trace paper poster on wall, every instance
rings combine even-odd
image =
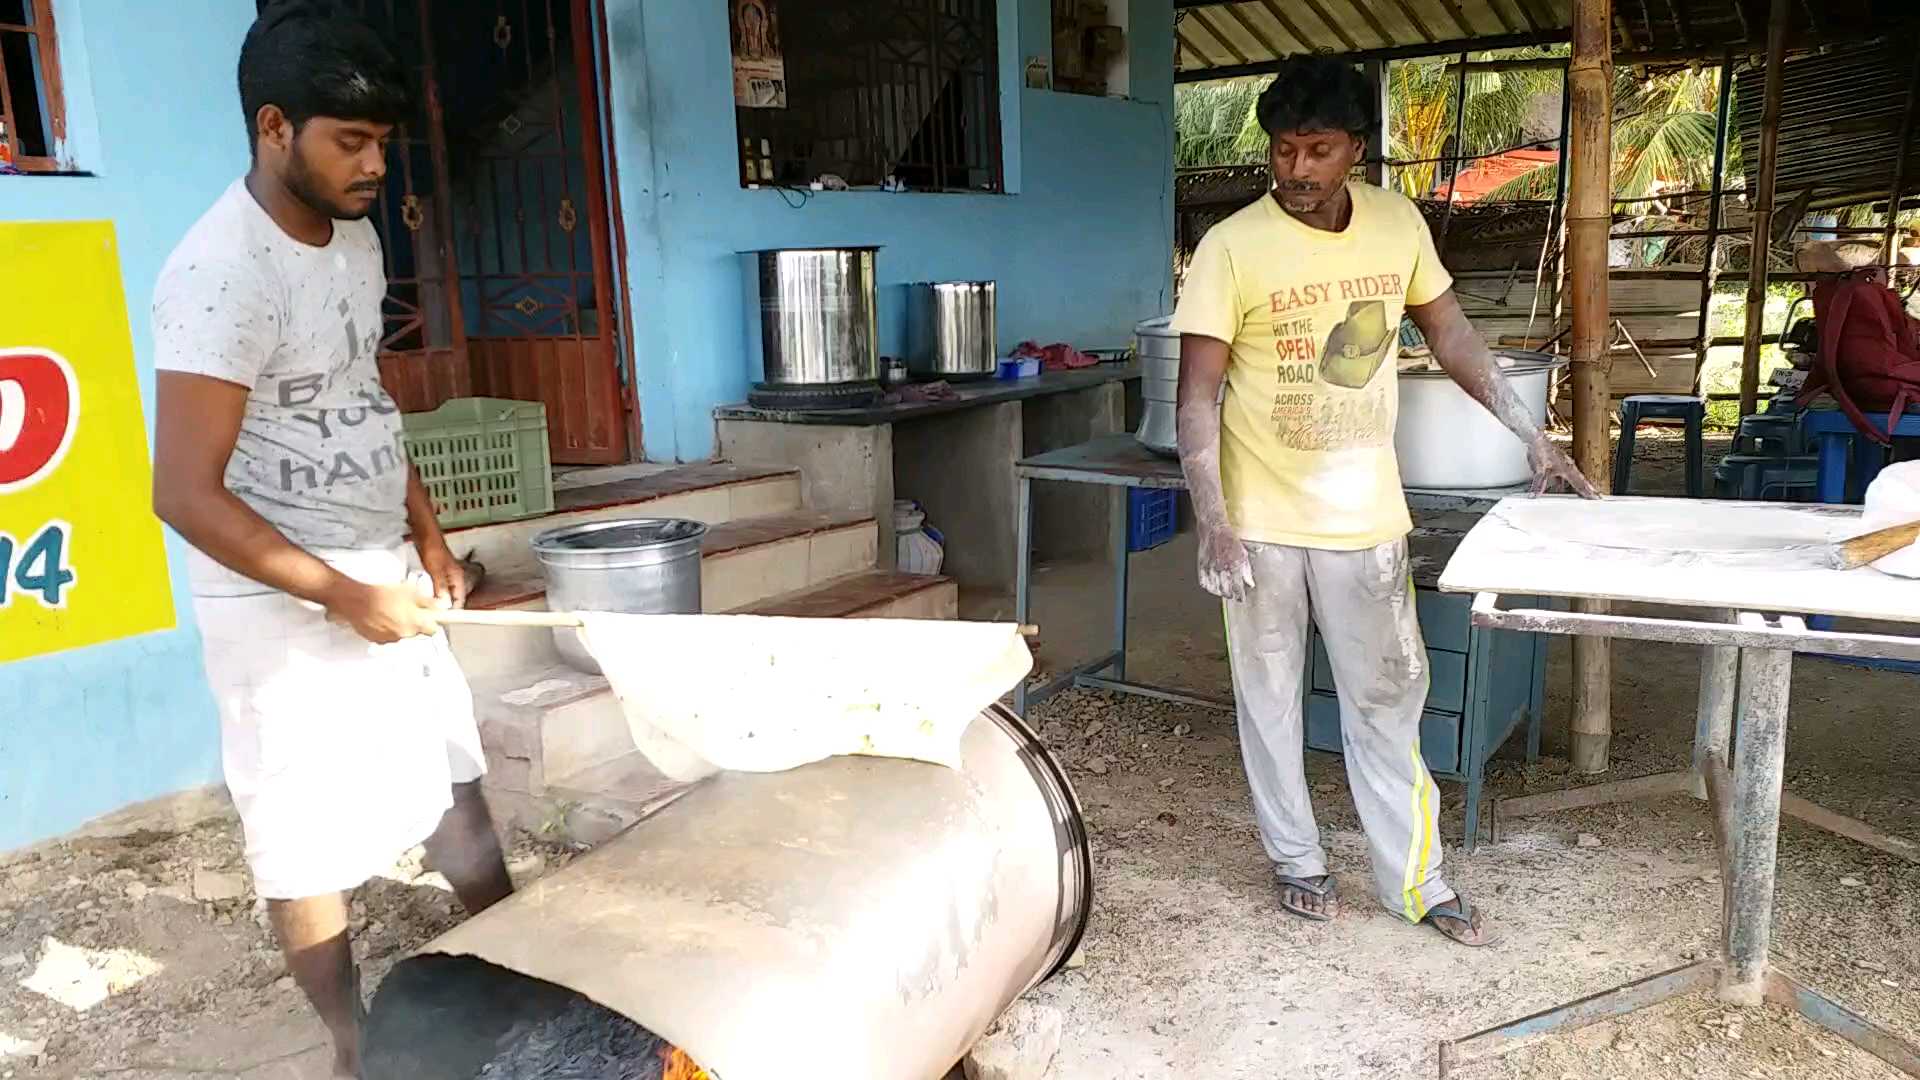
[[[778,0],[727,0],[730,7],[734,87],[737,105],[747,108],[787,108],[786,76],[780,42],[778,16]]]
[[[0,664],[174,627],[175,614],[161,526],[150,510],[151,468],[115,237],[111,222],[0,223],[0,396]]]

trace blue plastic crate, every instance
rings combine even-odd
[[[1175,535],[1177,523],[1177,492],[1172,489],[1135,489],[1128,491],[1128,551],[1135,552],[1150,550],[1167,542]]]

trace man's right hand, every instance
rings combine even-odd
[[[418,636],[429,636],[437,632],[439,603],[433,596],[424,596],[413,585],[367,585],[350,581],[326,600],[325,605],[329,618],[349,625],[367,641],[377,644],[388,644]]]
[[[1207,592],[1226,601],[1242,602],[1250,595],[1255,584],[1250,556],[1245,546],[1229,527],[1203,530],[1200,536],[1198,564],[1200,585]]]

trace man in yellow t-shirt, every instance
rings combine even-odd
[[[1177,440],[1200,531],[1200,584],[1224,600],[1243,754],[1263,841],[1279,875],[1281,907],[1314,921],[1334,918],[1337,899],[1303,776],[1302,693],[1309,607],[1321,631],[1338,689],[1349,780],[1368,840],[1378,897],[1391,911],[1469,946],[1494,938],[1479,912],[1442,880],[1437,790],[1419,754],[1418,728],[1430,680],[1409,577],[1406,537],[1412,528],[1394,452],[1398,330],[1404,313],[1420,328],[1441,368],[1528,444],[1538,491],[1555,479],[1592,498],[1594,489],[1542,433],[1461,311],[1423,218],[1412,202],[1378,188],[1347,183],[1375,122],[1373,97],[1356,69],[1329,58],[1302,58],[1283,65],[1257,104],[1258,118],[1270,137],[1273,192],[1208,230],[1187,272],[1173,326],[1182,336]]]

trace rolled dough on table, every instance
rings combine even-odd
[[[1580,513],[1569,500],[1556,498],[1502,500],[1487,517],[1523,535],[1543,549],[1564,548],[1570,556],[1605,557],[1614,553],[1628,554],[1641,561],[1666,555],[1675,560],[1749,566],[1777,560],[1785,567],[1859,531],[1858,517],[1849,512],[1830,517],[1814,512],[1782,516],[1776,509],[1735,503],[1713,504],[1681,499],[1607,500],[1605,514]]]

